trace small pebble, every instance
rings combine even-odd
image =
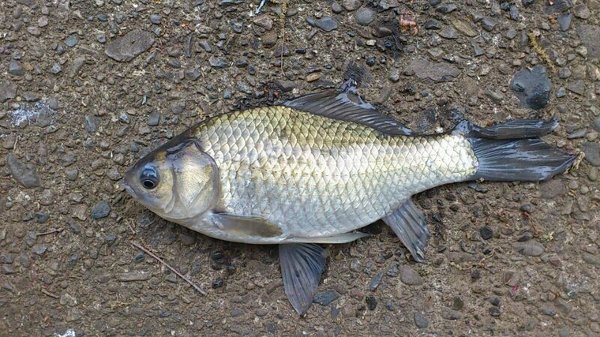
[[[79,41],[77,36],[75,35],[71,35],[64,40],[65,44],[69,47],[73,47],[77,45]]]
[[[355,18],[358,24],[365,26],[369,25],[374,19],[376,14],[373,10],[368,7],[361,7],[355,14]]]
[[[421,276],[413,269],[410,266],[406,265],[402,265],[399,270],[400,270],[400,278],[402,282],[408,285],[419,285],[423,283],[423,280]]]
[[[482,239],[487,240],[491,239],[493,237],[493,233],[492,229],[487,226],[484,226],[480,228],[480,237],[481,235]]]
[[[313,299],[313,303],[317,303],[323,306],[327,306],[328,305],[337,299],[340,295],[334,290],[327,290],[327,291],[316,293]]]
[[[103,200],[99,202],[92,208],[91,213],[92,218],[96,220],[107,217],[110,213],[111,212],[111,208],[108,202]]]
[[[414,321],[416,326],[421,329],[426,328],[429,326],[429,321],[423,314],[419,312],[415,312],[414,317]]]
[[[157,14],[152,14],[149,19],[152,24],[156,24],[157,25],[161,23],[161,16]]]
[[[523,255],[532,257],[539,256],[543,254],[545,250],[544,246],[538,242],[534,240],[528,240],[530,241],[518,242],[513,245],[516,250]]]
[[[376,309],[377,305],[377,300],[373,295],[370,295],[366,296],[365,300],[367,304],[367,308],[372,311]]]

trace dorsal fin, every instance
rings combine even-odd
[[[393,118],[380,113],[370,104],[363,101],[361,97],[357,94],[355,88],[351,87],[341,92],[336,90],[327,90],[302,96],[286,102],[282,105],[303,111],[330,118],[362,124],[389,135],[405,135],[409,136],[415,134],[411,130]]]

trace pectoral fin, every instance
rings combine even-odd
[[[243,235],[263,237],[267,238],[280,236],[282,232],[281,228],[277,225],[270,222],[263,218],[257,217],[247,217],[224,213],[216,213],[210,216],[218,228],[223,231],[239,235]]]
[[[410,199],[407,199],[402,206],[391,214],[383,218],[383,221],[392,228],[392,229],[402,242],[409,250],[414,259],[418,262],[423,262],[425,259],[424,250],[428,240],[429,234],[425,217],[421,210],[417,208]]]
[[[279,255],[281,271],[283,279],[284,289],[289,301],[297,312],[302,316],[312,303],[322,274],[325,268],[326,262],[326,250],[320,246],[315,244],[297,243],[279,245]]]

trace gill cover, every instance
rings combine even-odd
[[[167,212],[166,216],[174,220],[179,220],[192,218],[203,214],[215,206],[219,191],[218,178],[218,168],[212,157],[202,151],[199,145],[196,141],[188,141],[175,147],[166,150],[166,160],[170,165],[173,182],[173,193],[171,201],[165,209]]]

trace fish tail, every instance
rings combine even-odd
[[[469,140],[478,162],[477,171],[472,178],[494,181],[544,181],[567,170],[573,163],[577,156],[565,152],[544,142],[539,137],[549,134],[557,127],[558,123],[556,119],[546,120],[514,120],[486,128],[480,127],[466,121],[459,123],[453,132],[464,135]]]

